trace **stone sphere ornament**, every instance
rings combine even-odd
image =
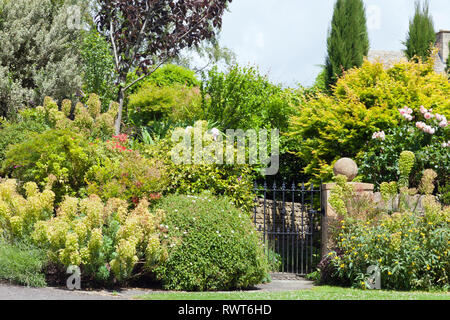
[[[358,169],[357,165],[354,160],[353,160],[349,158],[340,158],[335,164],[333,168],[333,171],[335,176],[339,175],[343,175],[347,177],[348,182],[350,182],[356,177],[358,173]]]

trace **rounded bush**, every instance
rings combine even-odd
[[[225,290],[250,287],[262,282],[267,274],[268,268],[260,238],[248,216],[238,209],[225,197],[215,197],[206,193],[196,196],[172,195],[164,198],[159,207],[166,212],[166,219],[163,227],[168,228],[167,246],[169,251],[168,258],[165,262],[155,269],[158,278],[162,280],[166,289],[194,291]]]

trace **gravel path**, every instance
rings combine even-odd
[[[0,300],[125,300],[132,299],[139,295],[166,292],[161,290],[137,289],[129,289],[118,291],[108,291],[104,290],[100,291],[88,291],[84,290],[78,291],[70,291],[66,289],[49,287],[45,288],[32,288],[8,284],[4,283],[0,283]],[[312,282],[302,279],[297,280],[274,280],[270,283],[257,286],[255,289],[249,290],[249,292],[260,291],[280,291],[303,290],[312,288],[313,286]]]

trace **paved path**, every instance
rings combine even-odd
[[[47,287],[49,288],[31,288],[1,283],[0,284],[0,300],[125,300],[132,299],[139,295],[166,292],[161,290],[137,289],[128,289],[120,291],[88,291],[84,290],[80,291],[70,291],[66,289]],[[255,289],[249,290],[249,292],[262,291],[279,291],[302,290],[313,288],[312,282],[302,279],[298,280],[275,280],[270,283],[257,286]]]

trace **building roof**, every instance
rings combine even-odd
[[[406,62],[407,60],[406,56],[405,56],[404,52],[400,51],[389,51],[375,50],[371,50],[368,54],[368,60],[372,62],[379,62],[383,64],[385,68],[389,68],[393,67],[396,63],[402,62]]]
[[[400,62],[408,62],[406,55],[401,51],[392,51],[370,50],[367,57],[370,62],[381,62],[386,69],[392,68],[396,64]],[[443,74],[445,71],[446,67],[445,63],[443,63],[438,55],[436,55],[434,68],[435,72]]]

